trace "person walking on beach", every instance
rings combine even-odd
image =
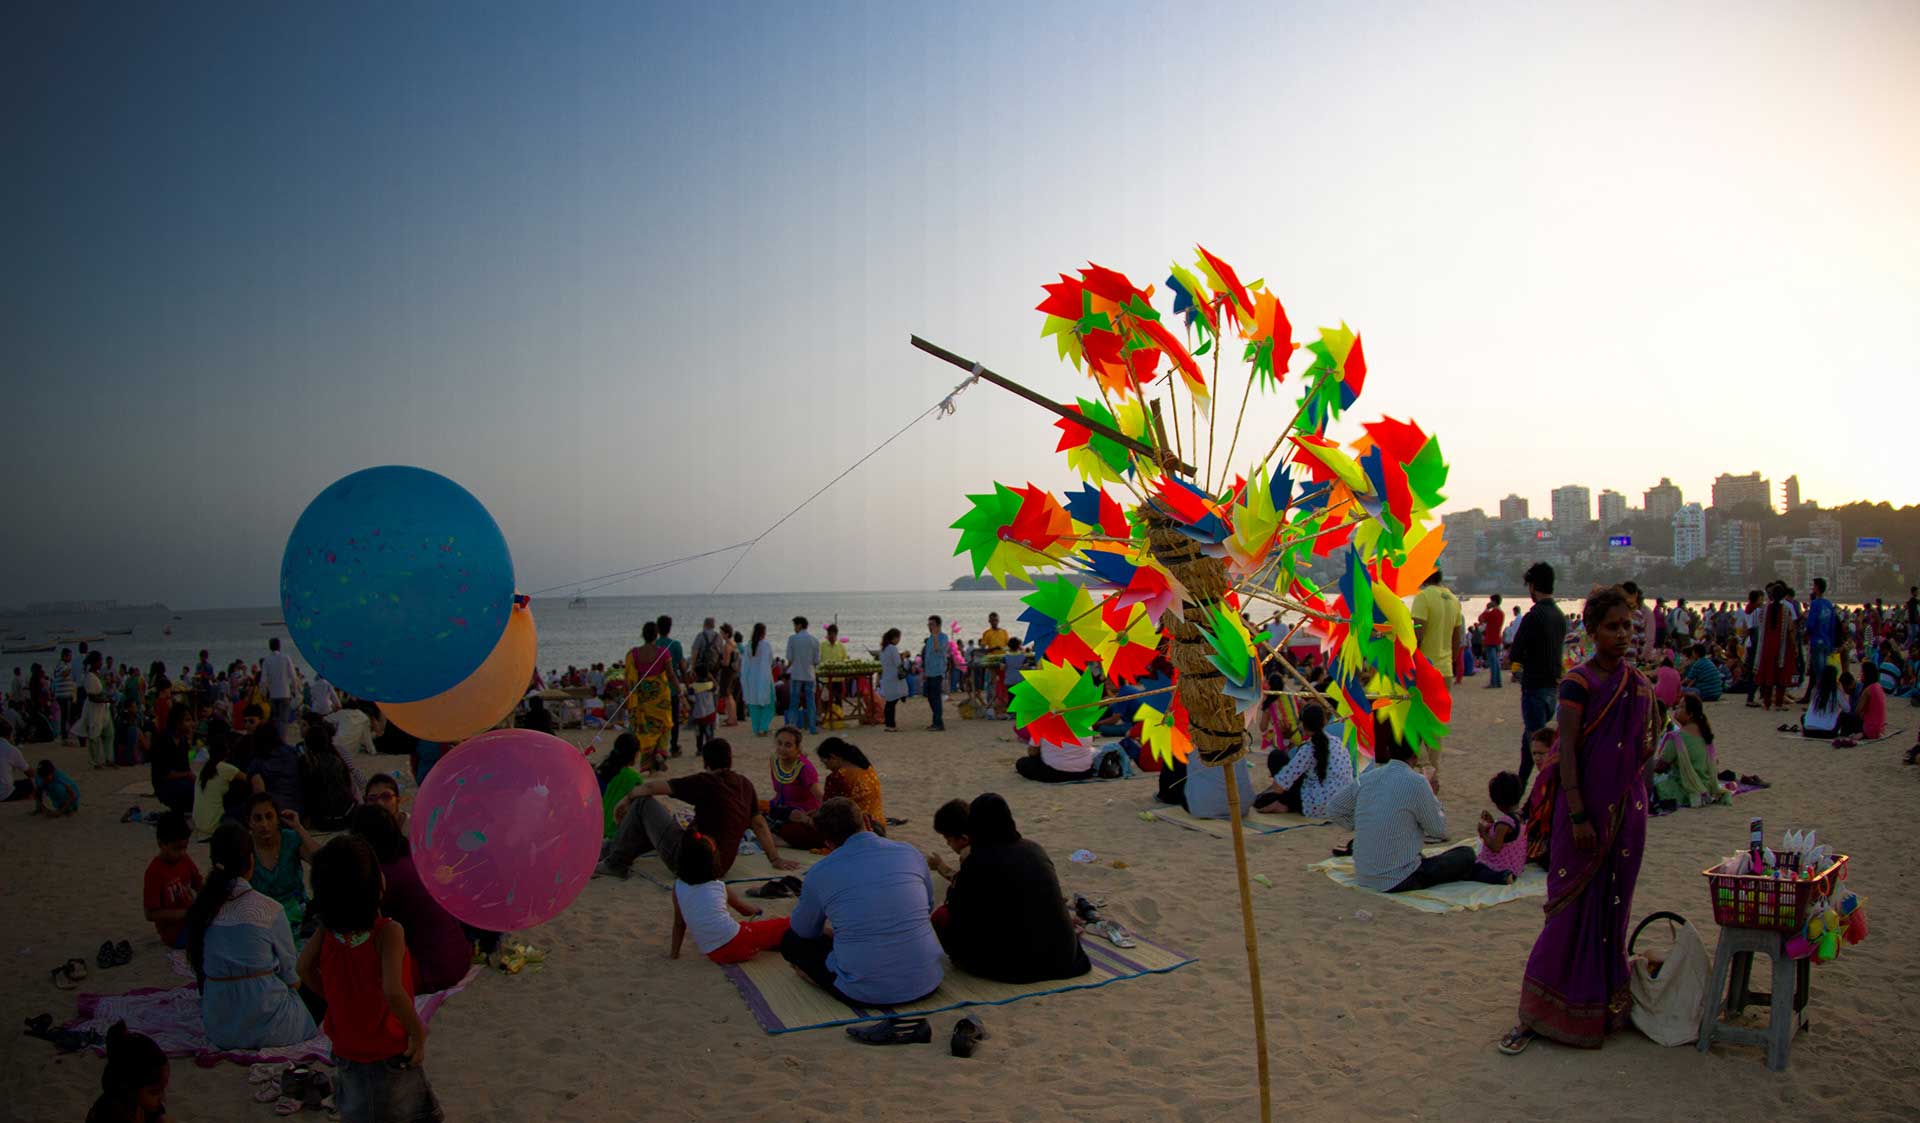
[[[929,731],[945,731],[941,693],[948,671],[950,642],[942,632],[942,618],[934,614],[927,619],[928,635],[923,642],[921,657],[924,691],[931,709],[932,722]]]
[[[689,668],[683,649],[678,641],[669,637],[673,622],[671,617],[663,614],[656,619],[657,644],[668,651],[674,673],[670,681],[671,731],[671,756],[676,758],[681,755],[680,736],[682,725],[682,713],[683,685],[686,681]]]
[[[1416,646],[1443,676],[1452,673],[1455,683],[1460,681],[1458,657],[1464,636],[1463,615],[1458,598],[1444,584],[1441,570],[1436,568],[1427,578],[1412,604],[1411,613],[1415,626]],[[1438,776],[1443,747],[1441,738],[1436,737],[1421,756],[1420,765],[1438,790]]]
[[[1505,622],[1505,614],[1501,606],[1503,598],[1497,593],[1490,596],[1488,606],[1478,618],[1481,635],[1482,653],[1490,668],[1490,677],[1486,688],[1497,689],[1502,688],[1500,655],[1502,643],[1502,633]]]
[[[1807,607],[1804,625],[1807,650],[1807,691],[1799,701],[1803,705],[1810,701],[1820,671],[1838,643],[1840,631],[1837,615],[1831,602],[1826,597],[1827,584],[1824,578],[1816,577],[1812,581],[1812,595]]]
[[[786,666],[788,674],[789,700],[786,718],[788,724],[802,728],[810,735],[816,733],[816,672],[821,650],[819,642],[808,630],[808,619],[797,615],[792,621],[794,630],[786,645]]]
[[[1524,788],[1534,766],[1530,742],[1534,732],[1554,722],[1562,667],[1562,655],[1567,627],[1565,617],[1553,598],[1555,572],[1550,564],[1538,561],[1525,572],[1524,579],[1532,604],[1520,621],[1509,646],[1509,662],[1520,665],[1521,706],[1523,726],[1519,775]]]
[[[76,698],[78,685],[76,681],[72,649],[63,647],[51,675],[53,696],[58,707],[59,723],[55,733],[62,745],[73,743],[72,733],[77,723],[77,708]]]
[[[1555,799],[1545,924],[1524,969],[1517,1024],[1501,1039],[1499,1050],[1510,1055],[1522,1052],[1536,1035],[1579,1048],[1598,1048],[1608,1034],[1629,1024],[1632,1007],[1626,951],[1635,885],[1643,858],[1647,827],[1647,794],[1643,770],[1652,753],[1652,684],[1626,661],[1634,634],[1629,596],[1617,586],[1592,591],[1583,608],[1583,621],[1596,649],[1593,657],[1570,674],[1560,687],[1559,789]]]

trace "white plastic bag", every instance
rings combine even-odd
[[[1633,1024],[1650,1039],[1663,1046],[1677,1046],[1696,1042],[1710,976],[1710,963],[1701,936],[1691,924],[1678,924],[1674,944],[1657,975],[1651,974],[1649,961],[1644,955],[1634,955],[1629,960]]]

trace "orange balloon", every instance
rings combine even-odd
[[[505,630],[487,659],[466,679],[446,691],[420,701],[403,703],[379,703],[383,713],[403,730],[427,741],[453,742],[489,730],[510,714],[529,688],[536,663],[537,646],[534,620],[530,606],[517,606],[511,611]]]

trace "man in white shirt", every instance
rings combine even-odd
[[[1445,839],[1447,831],[1445,816],[1428,781],[1408,765],[1414,755],[1383,722],[1376,726],[1375,759],[1385,759],[1333,797],[1326,811],[1328,819],[1354,830],[1355,883],[1360,887],[1388,893],[1410,891],[1470,878],[1474,870],[1475,850],[1462,845],[1430,857],[1421,856],[1426,838]]]
[[[808,631],[808,620],[801,615],[792,620],[794,632],[787,641],[785,657],[790,695],[787,716],[787,724],[805,729],[808,734],[817,733],[815,704],[816,668],[820,660],[820,643]]]
[[[295,670],[291,659],[282,651],[279,637],[269,639],[270,652],[261,663],[261,676],[270,704],[270,721],[278,728],[282,729],[292,721],[292,702],[295,686]]]
[[[339,698],[335,690],[322,674],[316,672],[316,676],[309,685],[309,708],[316,716],[327,717],[340,708]]]

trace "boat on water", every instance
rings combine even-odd
[[[568,608],[578,608],[587,606],[587,599],[583,596],[575,596],[568,603]]]
[[[54,644],[45,644],[36,646],[20,645],[0,647],[0,654],[23,654],[50,653],[54,651]]]
[[[135,630],[132,626],[124,629],[112,629],[106,630],[104,634],[108,636],[131,636]]]
[[[260,626],[265,627],[285,627],[285,620],[260,621]]]

